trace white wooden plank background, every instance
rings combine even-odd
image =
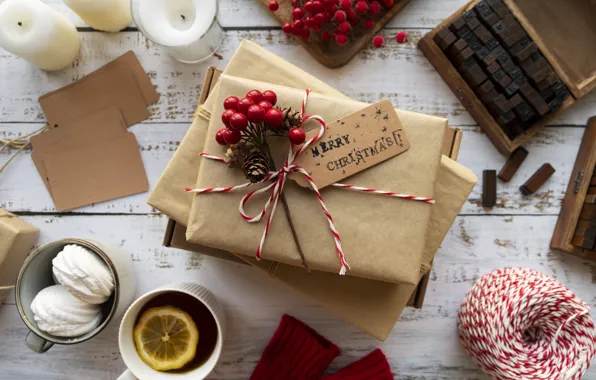
[[[595,305],[596,264],[549,250],[549,243],[587,119],[596,113],[596,94],[591,94],[537,135],[527,146],[531,153],[521,170],[510,184],[499,183],[499,205],[490,211],[480,206],[481,188],[477,186],[451,230],[438,255],[423,310],[406,310],[386,343],[380,343],[326,313],[322,308],[293,294],[290,290],[247,267],[160,246],[167,219],[146,204],[147,193],[83,208],[62,215],[57,213],[26,151],[0,177],[0,206],[16,213],[42,230],[41,244],[64,237],[94,237],[120,244],[133,258],[139,282],[139,294],[174,280],[192,280],[209,286],[226,306],[231,324],[223,359],[209,379],[247,379],[284,311],[307,322],[342,347],[342,355],[330,368],[336,370],[380,346],[388,356],[397,379],[472,379],[485,378],[459,346],[455,329],[456,312],[464,295],[479,276],[502,266],[524,266],[534,268],[562,281],[591,305]],[[36,99],[41,95],[74,81],[130,49],[135,51],[163,97],[148,122],[131,128],[138,138],[151,186],[153,186],[185,134],[196,105],[206,69],[212,65],[224,67],[242,39],[250,39],[304,68],[355,99],[373,102],[386,97],[402,108],[442,116],[465,131],[459,160],[480,176],[483,169],[499,169],[506,159],[498,153],[415,46],[417,39],[464,4],[465,0],[414,0],[382,33],[391,38],[397,30],[407,29],[411,39],[407,45],[388,44],[383,50],[365,49],[346,67],[334,70],[323,68],[290,39],[283,35],[274,20],[253,0],[220,0],[221,21],[227,31],[220,58],[195,66],[182,65],[168,58],[134,29],[113,35],[91,31],[58,0],[45,0],[53,7],[68,16],[80,29],[84,44],[81,57],[70,69],[54,74],[42,73],[4,51],[0,51],[0,136],[11,138],[39,128],[44,119]],[[92,341],[77,347],[55,347],[44,356],[30,353],[22,342],[27,330],[19,318],[11,296],[0,309],[0,379],[114,379],[124,368],[117,348],[117,326],[113,326]],[[536,196],[522,197],[516,188],[544,162],[551,162],[558,171]],[[589,371],[585,378],[596,379],[596,370]],[[1,153],[0,165],[8,159],[8,153]]]

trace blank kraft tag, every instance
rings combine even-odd
[[[324,136],[308,148],[293,163],[303,167],[311,176],[319,189],[340,181],[408,150],[410,145],[397,114],[391,102],[387,100],[384,100],[328,124]],[[307,180],[301,174],[295,173],[289,177],[304,187],[309,187]],[[317,135],[319,128],[307,133],[307,140]]]

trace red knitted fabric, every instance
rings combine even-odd
[[[324,380],[393,380],[394,378],[390,367],[385,356],[380,349],[376,349],[376,350],[354,363],[331,375],[324,377]]]
[[[284,315],[277,330],[265,350],[255,370],[250,378],[252,380],[271,380],[275,379],[294,380],[307,380],[320,379],[332,360],[339,355],[339,348],[305,324],[290,316]]]
[[[292,317],[284,315],[277,330],[264,352],[250,380],[271,380],[275,379],[292,380],[314,380],[321,379],[326,369],[332,360],[339,355],[339,348],[308,326]],[[382,351],[378,349],[334,374],[324,377],[323,380],[392,380],[393,376],[389,365]]]

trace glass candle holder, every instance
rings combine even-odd
[[[183,63],[197,63],[209,58],[218,50],[223,40],[224,32],[217,19],[218,7],[217,0],[131,0],[131,7],[133,20],[140,31],[149,39],[158,45],[172,57]]]

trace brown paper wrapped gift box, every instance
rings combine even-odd
[[[320,192],[341,236],[344,253],[352,268],[346,275],[389,282],[416,285],[419,279],[419,273],[431,212],[434,206],[427,203],[348,191],[328,186]],[[409,150],[348,178],[344,183],[424,197],[434,197],[436,180],[447,123],[444,119],[401,110],[396,110],[410,145]],[[238,214],[238,205],[248,190],[225,193],[197,194],[194,198],[187,228],[187,241],[254,257],[265,223],[246,223]],[[310,268],[325,272],[338,273],[340,268],[333,237],[314,193],[288,180],[283,189],[291,211],[293,223]],[[219,115],[224,111],[223,102],[230,95],[241,97],[253,88],[276,91],[279,106],[299,109],[304,97],[304,90],[225,75],[219,77],[219,88],[209,97],[216,97],[212,108],[202,107],[199,118],[207,113],[211,113],[208,136],[214,136],[222,125]],[[301,261],[285,210],[278,207],[261,255],[265,259],[301,267]],[[332,121],[361,110],[368,104],[310,92],[306,112]],[[248,182],[241,170],[232,170],[219,162],[203,158],[200,162],[199,172],[195,188],[203,188],[233,186]],[[277,137],[272,144],[273,156],[282,162],[289,148],[289,140]],[[204,151],[212,155],[223,157],[228,149],[218,144],[214,138],[207,137],[204,143]],[[269,194],[262,194],[244,206],[249,215],[258,215]],[[302,127],[308,131],[319,127],[317,123],[307,123]]]
[[[284,271],[276,271],[276,278],[289,284],[302,293],[306,294],[340,317],[359,328],[382,340],[386,339],[413,292],[414,286],[389,285],[379,293],[373,286],[362,289],[369,294],[353,294],[353,299],[335,299],[326,304],[324,300],[332,298],[335,290],[327,285],[326,280],[314,281],[309,277],[305,280],[309,283],[300,290],[300,278],[304,276],[303,270],[299,268],[300,276],[294,277],[290,272],[287,279],[283,277]],[[183,225],[187,224],[190,211],[190,199],[179,189],[191,186],[195,183],[197,168],[199,164],[199,154],[203,149],[203,142],[206,138],[207,122],[203,119],[197,118],[148,200],[150,204]],[[301,70],[255,44],[244,41],[226,69],[230,73],[236,73],[257,79],[263,78],[265,72],[271,81],[303,88],[307,86],[320,92],[344,98],[342,94]],[[450,190],[446,186],[445,191],[450,191],[456,196],[452,203],[450,212],[436,219],[447,231],[476,181],[476,177],[460,165],[447,179],[460,183],[463,188]],[[461,140],[461,134],[452,130],[445,142],[445,148],[455,159]],[[207,76],[200,103],[204,101],[209,91],[215,86],[219,73],[212,70]],[[416,297],[419,306],[427,282],[423,278]],[[198,248],[203,253],[223,254],[219,250]],[[269,265],[265,262],[259,262],[264,267],[256,267],[267,272]],[[354,279],[373,285],[382,282]],[[432,260],[426,257],[430,250],[425,253],[428,269]],[[248,257],[243,257],[254,265],[259,263]],[[335,281],[339,276],[330,273],[329,277]],[[182,248],[192,249],[187,242]],[[309,296],[310,286],[314,286],[314,290]],[[435,244],[440,246],[443,237]],[[371,297],[374,293],[378,297]]]
[[[29,254],[37,241],[39,234],[39,230],[12,214],[0,208],[0,305],[5,298],[12,287],[26,258]]]

